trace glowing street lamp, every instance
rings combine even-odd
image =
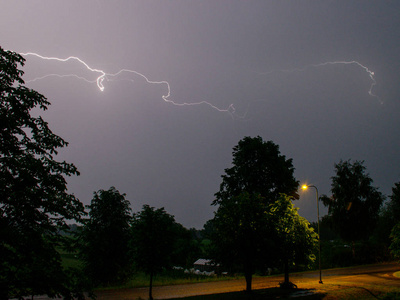
[[[318,220],[317,218],[318,230],[318,234],[319,252],[319,272],[320,278],[319,283],[322,284],[321,266],[321,250],[320,233],[319,214],[319,201],[318,190],[316,186],[312,185],[306,185],[306,184],[302,186],[302,189],[305,190],[310,187],[311,187],[315,188],[316,192],[317,210],[317,214]]]

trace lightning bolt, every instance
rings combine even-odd
[[[50,57],[43,56],[39,54],[31,52],[24,53],[20,53],[21,55],[26,56],[35,56],[41,59],[46,60],[55,60],[61,62],[73,61],[77,61],[81,64],[88,70],[95,73],[100,74],[95,81],[91,81],[85,78],[78,76],[74,74],[63,75],[55,74],[50,74],[27,81],[27,82],[31,82],[53,76],[61,77],[74,77],[85,81],[89,83],[96,83],[100,91],[104,91],[105,88],[103,84],[104,80],[108,80],[119,75],[123,73],[129,73],[137,75],[142,78],[149,84],[165,85],[167,88],[167,93],[161,96],[164,101],[173,105],[178,106],[186,106],[207,105],[216,110],[220,112],[229,113],[233,118],[235,115],[235,108],[233,104],[231,104],[225,109],[220,108],[206,101],[202,101],[193,103],[186,103],[188,102],[180,103],[174,102],[173,100],[169,99],[171,95],[171,91],[170,84],[166,81],[155,81],[151,80],[143,74],[133,70],[126,69],[122,69],[116,73],[107,73],[103,70],[97,69],[91,67],[84,61],[78,57],[70,56],[66,58]]]
[[[43,56],[39,54],[31,52],[19,53],[24,56],[34,56],[44,60],[53,60],[61,62],[76,61],[83,65],[88,71],[99,74],[98,75],[97,79],[92,81],[75,74],[62,75],[58,74],[50,74],[27,81],[27,82],[31,82],[53,76],[62,78],[67,77],[74,77],[89,83],[95,83],[100,91],[104,91],[105,88],[103,84],[104,80],[110,80],[124,73],[134,74],[144,79],[149,84],[165,85],[168,91],[163,95],[161,97],[165,102],[176,106],[189,106],[206,105],[217,111],[230,114],[232,118],[240,119],[244,119],[247,113],[247,112],[242,116],[237,115],[234,105],[230,104],[227,108],[220,108],[206,101],[203,101],[191,103],[186,102],[180,103],[174,101],[170,99],[171,93],[171,89],[170,84],[166,81],[155,81],[151,80],[143,74],[134,70],[122,69],[115,73],[107,73],[103,70],[90,67],[87,63],[78,57],[74,56],[70,56],[66,58],[51,57]],[[363,64],[353,60],[354,61],[334,61],[308,65],[302,68],[300,68],[277,70],[261,73],[262,74],[270,74],[276,72],[285,72],[289,73],[305,71],[310,68],[315,68],[339,64],[349,65],[353,64],[363,69],[369,76],[372,82],[368,91],[369,96],[377,98],[382,105],[383,103],[379,97],[373,93],[373,89],[376,84],[375,73]]]
[[[287,69],[276,71],[272,71],[261,73],[263,75],[272,73],[277,72],[283,72],[287,73],[300,72],[304,71],[310,68],[314,68],[323,67],[329,65],[335,65],[339,64],[348,65],[356,65],[364,70],[369,76],[372,82],[368,91],[368,94],[372,97],[374,97],[379,100],[380,103],[383,104],[379,96],[378,96],[372,92],[373,88],[377,84],[375,78],[375,73],[372,71],[366,66],[357,61],[352,60],[354,61],[334,61],[308,65],[302,68]]]
[[[357,61],[337,61],[335,62],[327,62],[314,65],[311,66],[316,67],[317,67],[329,65],[342,64],[354,64],[360,67],[365,70],[368,74],[372,82],[368,91],[368,94],[373,97],[376,97],[383,105],[383,103],[377,95],[373,94],[372,90],[376,84],[376,81],[374,75],[376,74],[367,67]]]
[[[64,75],[56,74],[48,74],[46,75],[25,81],[27,83],[34,82],[38,80],[42,80],[47,78],[50,77],[56,77],[60,78],[73,77],[84,81],[88,83],[94,83],[98,80],[89,80],[83,77],[79,76],[75,74],[68,74]]]
[[[104,91],[103,80],[105,79],[106,73],[102,70],[95,69],[90,67],[89,65],[79,58],[74,56],[71,56],[64,59],[55,57],[46,57],[38,54],[36,53],[29,52],[25,53],[18,53],[24,56],[27,56],[31,55],[46,60],[54,60],[62,62],[66,62],[71,60],[75,60],[84,65],[89,71],[97,73],[100,73],[100,76],[98,76],[96,81],[97,85],[100,90],[100,91]],[[51,76],[57,76],[57,75],[58,74],[50,74],[43,77],[44,78]],[[63,77],[68,76],[72,76],[74,75],[59,75],[58,76]],[[76,76],[74,77],[76,77],[80,79],[82,77]],[[43,79],[41,78],[37,78],[34,80]]]

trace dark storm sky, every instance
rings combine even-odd
[[[236,113],[221,112],[208,105],[179,106],[164,101],[162,97],[168,93],[168,84],[146,82],[145,78],[136,73],[106,78],[103,83],[106,88],[102,93],[96,85],[76,78],[51,76],[35,81],[30,80],[50,74],[75,74],[92,81],[99,76],[74,60],[64,63],[27,56],[24,78],[29,86],[44,94],[52,104],[49,110],[42,114],[54,132],[69,142],[69,147],[60,151],[58,159],[74,163],[80,170],[81,176],[68,179],[70,192],[75,194],[83,203],[89,204],[94,191],[114,186],[130,200],[134,211],[140,210],[143,204],[164,208],[185,226],[200,228],[213,216],[214,207],[210,205],[219,186],[225,168],[230,167],[232,149],[243,136],[259,136],[279,144],[281,153],[293,159],[297,179],[317,186],[321,194],[330,194],[330,177],[334,175],[333,166],[342,159],[363,160],[374,183],[384,194],[389,195],[395,182],[400,181],[400,120],[400,76],[400,1],[101,1],[1,1],[0,35],[2,48],[19,52],[34,52],[44,56],[64,58],[71,56],[79,57],[91,67],[111,74],[126,69],[138,72],[153,82],[167,81],[171,90],[170,100],[176,103],[197,103],[205,101],[220,109],[226,109],[232,104]],[[315,192],[311,191],[301,193],[301,199],[296,202],[300,214],[311,221],[316,220]],[[346,62],[355,61],[362,65],[341,63],[320,65],[329,62]],[[368,95],[374,78],[376,84]],[[368,71],[374,72],[373,79]]]

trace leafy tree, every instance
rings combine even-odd
[[[289,283],[289,266],[301,264],[308,266],[315,261],[315,253],[318,243],[318,236],[310,226],[309,222],[298,214],[298,208],[295,208],[289,197],[281,193],[281,197],[274,203],[269,205],[268,212],[268,221],[273,228],[274,239],[277,253],[276,254],[277,258],[283,263],[284,267],[285,280],[281,287],[290,287],[294,284]]]
[[[394,258],[399,259],[400,259],[400,223],[397,223],[393,228],[390,237],[392,240],[390,247],[391,252]]]
[[[390,197],[391,200],[388,205],[389,211],[391,211],[392,215],[391,214],[391,219],[395,220],[397,224],[397,222],[400,215],[400,182],[396,183],[395,182],[395,186],[392,189],[392,194]]]
[[[328,206],[328,213],[332,218],[333,229],[340,235],[343,240],[352,243],[353,259],[355,256],[355,241],[367,239],[374,229],[378,219],[379,210],[384,198],[377,188],[372,186],[372,179],[365,172],[366,169],[362,161],[356,161],[352,163],[349,161],[340,161],[335,167],[336,175],[332,177],[331,191],[333,196],[330,198],[324,195],[321,197],[325,206]]]
[[[266,268],[267,264],[271,262],[271,250],[273,246],[272,235],[273,229],[267,213],[268,208],[261,196],[244,192],[241,194],[227,199],[222,202],[218,208],[212,221],[213,227],[213,231],[210,233],[213,247],[213,255],[216,261],[225,267],[229,267],[233,271],[243,271],[246,279],[246,291],[251,291],[252,277],[257,268]]]
[[[202,231],[201,229],[201,234],[206,238],[210,237],[211,235],[214,231],[214,223],[213,219],[209,219],[204,225]]]
[[[89,207],[89,217],[84,226],[80,235],[81,247],[81,253],[84,263],[84,268],[85,272],[94,284],[99,284],[106,285],[112,283],[120,283],[127,279],[131,271],[132,262],[129,250],[129,245],[131,237],[130,232],[130,225],[132,217],[129,201],[125,199],[125,194],[122,194],[112,186],[109,190],[101,190],[94,192],[94,196]]]
[[[284,265],[285,273],[285,286],[289,286],[289,265],[303,264],[308,265],[316,259],[314,253],[317,242],[317,236],[313,229],[309,227],[309,222],[300,216],[291,202],[291,198],[283,194],[273,203],[265,204],[261,196],[245,192],[240,195],[223,202],[219,207],[212,221],[214,230],[210,233],[213,243],[215,260],[235,271],[244,271],[246,282],[246,291],[251,291],[252,276],[256,270],[262,270],[272,266],[277,266],[277,260]]]
[[[222,180],[219,191],[215,195],[217,199],[213,202],[214,205],[219,204],[225,200],[238,195],[244,192],[261,195],[266,202],[273,203],[278,199],[281,193],[285,193],[293,198],[298,199],[299,197],[297,193],[299,182],[294,179],[294,168],[292,164],[292,159],[288,159],[283,155],[280,154],[279,147],[271,141],[265,142],[258,136],[253,138],[249,137],[243,138],[233,149],[233,166],[224,170],[226,174],[221,176]]]
[[[199,258],[201,253],[201,249],[198,241],[196,237],[196,229],[188,229],[179,223],[175,223],[174,230],[174,238],[175,242],[173,252],[171,257],[171,261],[174,266],[188,267],[192,266],[193,262]]]
[[[168,214],[163,208],[156,209],[147,205],[144,205],[141,211],[133,216],[132,231],[133,236],[132,243],[134,258],[137,267],[150,276],[149,298],[153,300],[152,291],[153,276],[160,272],[163,268],[171,266],[171,261],[174,250],[174,246],[176,241],[176,224],[173,216]]]
[[[332,218],[328,215],[324,215],[320,220],[319,225],[320,223],[320,229],[321,241],[328,241],[335,240],[339,239],[339,235],[333,230],[332,229]],[[318,228],[318,222],[316,221],[311,223],[311,227],[317,232]]]
[[[384,245],[384,249],[388,251],[384,252],[389,256],[390,252],[394,254],[393,248],[395,243],[394,241],[399,230],[399,228],[395,229],[395,227],[399,221],[400,211],[400,182],[397,182],[392,189],[392,194],[389,196],[391,200],[387,202],[385,206],[381,209],[378,222],[377,227],[374,233],[374,239]]]
[[[66,242],[60,234],[60,230],[68,230],[66,219],[79,221],[84,212],[83,205],[74,195],[68,194],[65,176],[78,175],[77,167],[64,161],[59,163],[54,158],[59,148],[67,146],[67,142],[52,132],[41,116],[35,117],[31,115],[31,110],[35,108],[46,110],[50,104],[44,96],[33,90],[25,87],[22,78],[23,72],[18,68],[24,65],[24,58],[15,52],[7,51],[0,48],[0,212],[0,298],[21,297],[25,295],[46,294],[53,296],[60,294],[67,296],[71,293],[67,283],[68,279],[61,265],[61,259],[56,247]]]
[[[389,235],[392,228],[398,223],[400,214],[400,182],[396,183],[392,189],[392,194],[388,197],[390,197],[390,201],[387,203],[386,207],[382,210],[382,214],[386,224],[389,228]]]
[[[219,206],[212,223],[215,232],[213,240],[217,260],[232,267],[241,268],[244,272],[246,280],[246,290],[250,292],[252,277],[256,266],[262,266],[266,264],[271,251],[273,229],[266,213],[269,204],[275,203],[280,197],[281,192],[289,195],[291,199],[298,199],[297,189],[300,183],[294,179],[294,168],[291,160],[280,154],[279,147],[271,141],[265,142],[258,136],[253,138],[245,136],[233,149],[233,167],[225,169],[219,192],[215,193],[216,199],[212,204]]]
[[[387,251],[391,242],[390,235],[393,228],[398,222],[398,218],[400,215],[400,182],[397,182],[392,189],[392,193],[389,197],[390,199],[380,210],[378,223],[373,235],[374,241],[380,243]]]
[[[213,249],[212,242],[212,237],[214,233],[214,219],[210,219],[203,225],[203,229],[201,230],[200,231],[200,237],[201,235],[200,243],[201,257],[207,258],[211,258],[213,256],[212,253],[212,247]]]

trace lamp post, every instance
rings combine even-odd
[[[303,184],[302,189],[305,190],[309,187],[311,187],[315,188],[316,192],[317,210],[317,216],[318,234],[318,238],[319,256],[319,283],[322,284],[323,282],[322,283],[321,265],[321,250],[320,233],[319,214],[319,201],[318,190],[316,186],[312,185],[304,185]]]

